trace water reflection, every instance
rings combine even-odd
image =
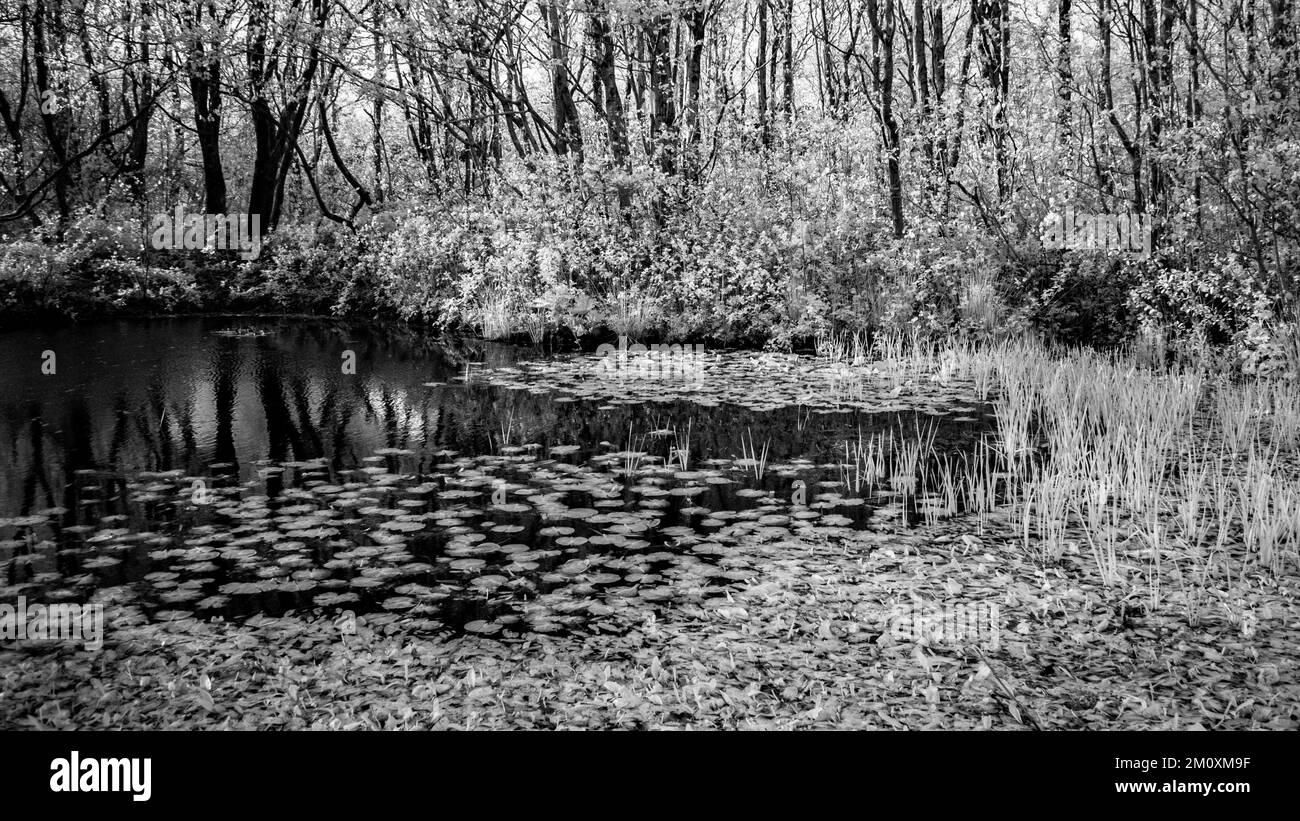
[[[419,447],[439,440],[448,419],[464,422],[444,408],[452,394],[423,387],[425,382],[453,380],[469,363],[500,364],[512,362],[519,353],[510,347],[479,342],[438,339],[408,331],[325,322],[200,318],[98,323],[61,329],[5,331],[0,356],[0,510],[11,514],[67,504],[70,478],[77,469],[102,469],[200,472],[210,464],[234,464],[245,477],[252,475],[252,461],[324,459],[337,468],[353,465],[377,447]],[[43,351],[55,352],[56,373],[41,373]],[[342,352],[355,353],[356,374],[343,374]],[[221,335],[232,328],[265,335]]]

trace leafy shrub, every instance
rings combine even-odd
[[[329,311],[342,302],[348,308],[361,312],[372,306],[347,302],[350,296],[367,292],[365,257],[365,235],[329,224],[320,226],[300,225],[282,226],[264,240],[261,258],[249,268],[257,275],[242,293],[245,298],[265,302],[286,310]]]
[[[1046,340],[1069,345],[1119,345],[1133,338],[1139,326],[1139,317],[1129,298],[1140,277],[1140,268],[1127,258],[1101,252],[1039,252],[1033,256],[1025,255],[1026,262],[1007,265],[1003,273],[1004,291],[1017,320],[1040,332]]]
[[[75,275],[82,270],[86,261],[94,251],[93,247],[81,242],[47,243],[38,238],[21,238],[0,246],[0,310],[54,310],[66,305],[81,305],[87,297],[74,286]]]
[[[1264,284],[1235,255],[1209,260],[1197,267],[1169,265],[1157,258],[1133,264],[1136,274],[1132,296],[1134,305],[1144,323],[1169,329],[1176,338],[1202,338],[1215,345],[1222,345],[1238,337],[1265,308],[1268,298]]]
[[[1240,335],[1237,347],[1241,368],[1244,373],[1253,375],[1291,379],[1300,379],[1300,316],[1294,308],[1277,311],[1262,311]]]
[[[155,311],[172,311],[201,307],[201,302],[193,270],[186,268],[149,266],[138,259],[111,257],[89,263],[84,274],[90,285],[90,293],[95,302],[110,309],[133,309]]]

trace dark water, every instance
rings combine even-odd
[[[241,320],[206,318],[85,324],[65,329],[9,331],[0,338],[0,510],[17,511],[68,504],[69,478],[77,468],[199,472],[212,463],[234,463],[248,477],[254,459],[325,459],[337,467],[351,466],[380,447],[442,446],[471,441],[483,433],[491,398],[483,392],[473,401],[448,402],[450,395],[422,387],[423,382],[452,380],[470,362],[507,365],[519,352],[504,346],[439,344],[414,334],[324,322]],[[246,328],[270,332],[260,337],[227,337],[216,332]],[[56,374],[42,374],[43,351],[56,354]],[[344,351],[356,353],[356,375],[342,373]]]
[[[144,610],[236,615],[317,607],[384,609],[470,629],[563,631],[633,601],[656,602],[715,593],[748,576],[742,562],[727,562],[727,545],[739,539],[779,539],[782,532],[865,527],[882,502],[839,486],[844,440],[886,429],[905,436],[924,422],[939,452],[970,452],[990,419],[861,412],[811,414],[795,406],[760,412],[727,404],[705,408],[683,400],[602,405],[595,401],[557,401],[544,389],[493,388],[480,374],[544,355],[540,351],[472,340],[439,338],[404,329],[305,320],[190,318],[90,323],[58,330],[0,330],[0,594],[75,600],[106,597],[136,603]],[[768,449],[763,467],[736,461],[754,441]],[[688,430],[687,467],[672,464],[674,447]]]

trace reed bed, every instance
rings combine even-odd
[[[847,366],[868,363],[894,385],[924,378],[968,380],[974,400],[992,402],[997,417],[996,436],[973,454],[939,455],[921,431],[915,436],[878,435],[845,442],[841,479],[848,492],[864,493],[885,477],[893,491],[925,499],[925,520],[930,523],[959,510],[972,515],[982,531],[998,507],[1006,504],[1024,549],[1047,564],[1069,552],[1089,554],[1104,585],[1113,589],[1139,578],[1155,604],[1164,593],[1159,580],[1169,561],[1180,562],[1181,578],[1196,587],[1231,571],[1230,554],[1245,560],[1245,566],[1276,575],[1300,567],[1300,384],[1282,379],[1235,380],[1195,364],[1168,366],[1158,350],[1135,349],[1108,353],[1050,349],[1037,341],[1021,339],[981,344],[962,339],[937,342],[902,334],[877,334],[871,341],[849,336],[828,341],[818,354]]]
[[[1149,565],[1130,569],[1148,581],[1148,592],[1159,599],[1160,562],[1170,554],[1209,572],[1215,555],[1237,544],[1251,564],[1275,574],[1300,563],[1300,486],[1297,482],[1295,406],[1300,405],[1300,392],[1293,383],[1233,381],[1196,368],[1143,365],[1126,353],[1108,355],[1079,351],[1053,352],[1022,343],[991,348],[997,385],[1000,449],[1010,469],[1023,482],[1016,512],[1025,546],[1045,561],[1058,560],[1073,534],[1079,533],[1089,546],[1099,573],[1108,586],[1118,583],[1124,571],[1117,554],[1118,545],[1135,539]]]

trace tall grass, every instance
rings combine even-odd
[[[993,361],[1000,450],[1020,483],[1016,513],[1025,547],[1046,562],[1058,560],[1076,532],[1089,544],[1098,573],[1107,587],[1116,584],[1122,575],[1117,550],[1132,538],[1145,546],[1147,594],[1159,602],[1162,557],[1171,552],[1208,571],[1213,555],[1239,545],[1244,559],[1275,574],[1300,559],[1300,494],[1294,462],[1286,466],[1278,454],[1296,449],[1297,427],[1292,409],[1300,403],[1300,392],[1294,384],[1237,382],[1212,378],[1200,368],[1142,365],[1131,353],[1053,352],[1031,344],[1010,342],[987,350]]]
[[[862,436],[844,442],[840,476],[847,493],[867,493],[883,478],[896,493],[923,498],[926,522],[964,507],[982,529],[1000,505],[1008,502],[1024,548],[1043,563],[1056,562],[1073,550],[1088,554],[1105,588],[1130,594],[1137,583],[1153,607],[1174,589],[1164,580],[1180,578],[1189,618],[1197,618],[1207,584],[1253,568],[1277,575],[1300,565],[1300,383],[1278,378],[1245,381],[1209,373],[1201,363],[1170,366],[1158,338],[1141,347],[1107,353],[1051,349],[1034,340],[983,342],[957,339],[939,343],[908,335],[880,333],[867,345],[861,336],[826,337],[818,354],[842,365],[870,364],[895,387],[912,380],[967,380],[975,396],[994,405],[997,431],[990,442],[954,458],[933,453],[933,434]]]
[[[514,330],[514,316],[508,296],[498,291],[492,291],[485,295],[479,305],[478,310],[479,323],[483,337],[487,339],[502,339],[510,336]]]

